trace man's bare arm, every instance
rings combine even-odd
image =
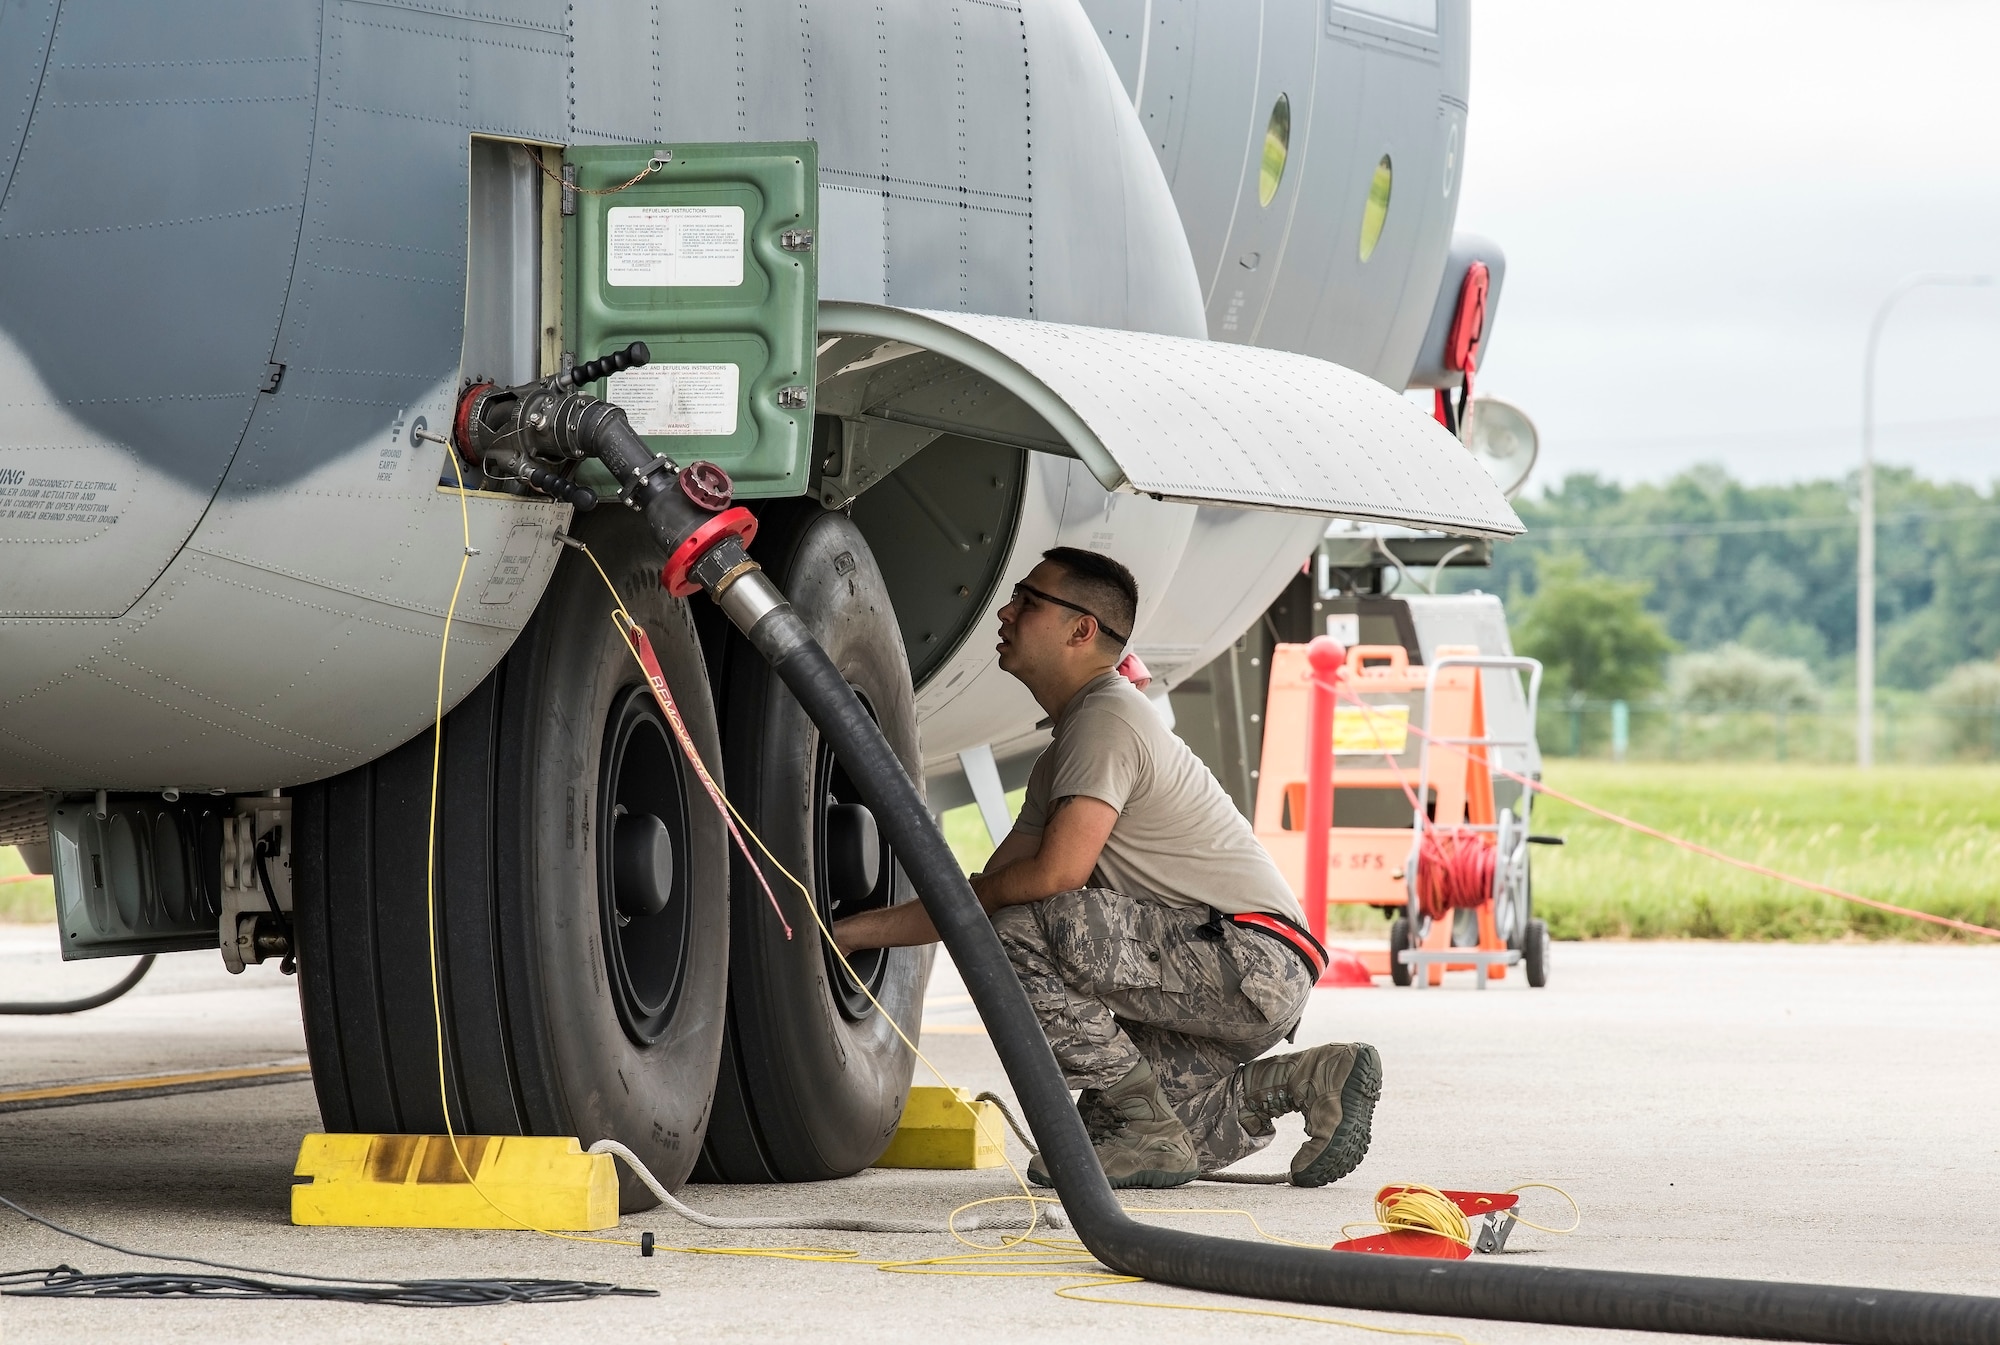
[[[1076,797],[1060,800],[1040,837],[1012,831],[996,851],[986,871],[972,883],[985,910],[1035,901],[1086,885],[1119,814],[1110,805],[1094,798]],[[835,941],[845,953],[869,948],[910,946],[936,942],[937,932],[922,904],[912,902],[865,913],[835,923]]]
[[[1011,830],[987,861],[983,870],[983,875],[991,875],[1021,860],[1032,857],[1037,851],[1043,840],[1043,833],[1027,833],[1017,830]]]
[[[1070,796],[1056,801],[1035,853],[1002,867],[990,868],[974,885],[984,907],[990,912],[1005,906],[1030,903],[1086,885],[1120,813],[1108,803],[1088,796]]]

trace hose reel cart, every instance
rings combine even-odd
[[[1533,916],[1529,853],[1531,834],[1532,790],[1496,789],[1495,770],[1526,765],[1542,670],[1533,659],[1481,654],[1470,646],[1441,646],[1430,666],[1414,665],[1402,645],[1362,645],[1351,649],[1335,677],[1330,753],[1335,763],[1324,903],[1374,906],[1392,916],[1388,951],[1360,950],[1362,964],[1400,985],[1439,985],[1446,971],[1472,970],[1480,987],[1521,963],[1531,987],[1546,984],[1549,941],[1545,924]],[[1310,773],[1309,707],[1314,677],[1306,645],[1280,645],[1274,650],[1254,823],[1257,834],[1311,912],[1306,867],[1307,778]],[[1486,684],[1490,677],[1519,681],[1526,674],[1524,734],[1488,722]]]

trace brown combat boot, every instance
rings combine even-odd
[[[1099,1091],[1097,1107],[1085,1112],[1087,1124],[1093,1111],[1117,1122],[1111,1133],[1095,1139],[1094,1149],[1099,1162],[1112,1188],[1164,1188],[1186,1184],[1200,1174],[1193,1141],[1165,1097],[1150,1061],[1143,1060],[1117,1082]],[[1031,1161],[1028,1176],[1039,1184],[1050,1184],[1038,1153]]]
[[[1101,1089],[1085,1088],[1079,1092],[1076,1105],[1094,1145],[1114,1134],[1123,1119],[1105,1103]],[[1053,1187],[1053,1181],[1048,1175],[1038,1151],[1031,1150],[1026,1175],[1030,1182],[1041,1187]]]
[[[1097,1158],[1113,1188],[1143,1187],[1162,1188],[1186,1184],[1200,1174],[1192,1138],[1168,1102],[1151,1063],[1143,1059],[1125,1077],[1100,1091],[1102,1103],[1120,1119],[1118,1130],[1095,1144]]]
[[[1298,1053],[1254,1061],[1242,1067],[1247,1101],[1240,1117],[1247,1128],[1260,1133],[1269,1120],[1293,1112],[1303,1113],[1309,1138],[1290,1161],[1291,1183],[1300,1187],[1317,1187],[1339,1179],[1356,1169],[1369,1148],[1373,1111],[1381,1089],[1381,1066],[1378,1051],[1368,1044],[1328,1044]]]

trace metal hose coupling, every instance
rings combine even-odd
[[[706,590],[719,599],[758,566],[746,554],[757,527],[755,516],[733,503],[733,483],[724,469],[701,460],[682,467],[669,456],[655,453],[633,428],[623,408],[584,391],[584,385],[650,361],[650,352],[641,341],[628,347],[539,381],[507,388],[476,381],[462,392],[454,418],[454,439],[460,454],[490,477],[523,482],[585,510],[598,503],[595,492],[572,482],[563,474],[584,459],[597,459],[619,483],[618,501],[643,514],[667,558],[662,584],[678,597]]]

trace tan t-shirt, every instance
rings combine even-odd
[[[1102,800],[1120,812],[1090,879],[1093,885],[1193,908],[1212,907],[1227,914],[1264,912],[1303,922],[1303,913],[1288,884],[1211,772],[1165,724],[1148,700],[1125,678],[1112,671],[1096,678],[1077,693],[1058,716],[1051,743],[1032,768],[1015,831],[1038,836],[1045,829],[1052,801],[1078,795]]]

